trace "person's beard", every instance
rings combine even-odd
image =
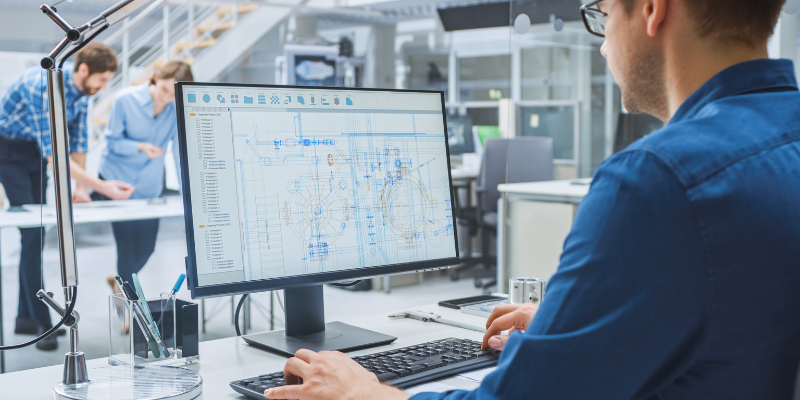
[[[627,73],[619,82],[623,106],[631,113],[638,114],[644,113],[652,115],[666,122],[669,118],[669,114],[664,73],[664,56],[654,50],[638,48],[628,54],[632,61]]]
[[[101,89],[94,87],[88,86],[88,76],[81,81],[80,82],[80,86],[84,89],[81,91],[85,94],[90,95],[90,96],[95,94]]]

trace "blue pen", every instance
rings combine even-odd
[[[181,287],[185,279],[186,275],[182,273],[175,284],[169,295],[170,297],[174,297]]]

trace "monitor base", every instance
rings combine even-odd
[[[340,351],[344,352],[357,350],[389,344],[396,340],[396,337],[391,336],[357,327],[340,322],[325,323],[325,330],[305,335],[287,336],[285,331],[274,331],[243,336],[241,337],[251,346],[292,358],[298,349],[308,349],[316,352],[323,351]]]

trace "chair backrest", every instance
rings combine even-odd
[[[522,137],[509,139],[488,139],[484,144],[484,149],[478,181],[478,186],[484,188],[480,196],[480,206],[482,211],[487,212],[497,211],[497,201],[501,198],[496,186],[505,183],[514,183],[554,180],[553,149],[553,138],[537,137]]]

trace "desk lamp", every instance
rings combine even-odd
[[[68,135],[66,118],[63,65],[66,60],[105,30],[154,0],[122,0],[82,26],[73,27],[57,13],[56,8],[45,4],[39,8],[65,32],[65,36],[51,52],[41,60],[41,65],[47,72],[48,99],[56,200],[58,239],[62,285],[64,291],[66,310],[59,305],[51,293],[39,292],[38,297],[62,316],[62,320],[55,328],[62,324],[70,328],[70,350],[65,356],[63,379],[54,386],[55,399],[107,399],[112,398],[141,399],[193,399],[200,395],[202,380],[195,372],[188,369],[162,366],[110,366],[93,370],[94,376],[90,379],[86,366],[84,354],[78,350],[78,330],[79,314],[74,311],[78,282],[73,226],[69,162]]]

